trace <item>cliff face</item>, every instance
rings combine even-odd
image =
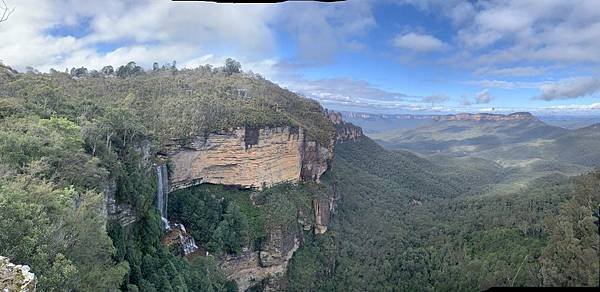
[[[332,157],[332,144],[323,146],[308,140],[302,128],[286,127],[256,129],[250,128],[241,128],[212,133],[205,137],[196,137],[188,144],[181,146],[171,146],[167,153],[171,163],[171,190],[184,188],[203,183],[207,183],[239,186],[245,188],[260,188],[283,182],[295,182],[302,179],[318,181],[320,176],[327,168],[328,163]]]
[[[508,115],[483,113],[473,114],[463,113],[454,115],[438,116],[434,119],[444,121],[492,121],[496,122],[501,121],[513,121],[534,120],[537,118],[530,113],[526,112],[516,112]]]
[[[336,142],[352,141],[355,142],[359,140],[363,135],[362,128],[361,128],[343,120],[340,112],[329,111],[328,114],[329,120],[334,124],[336,132]]]
[[[262,286],[263,291],[274,291],[278,290],[278,282],[286,272],[288,263],[296,250],[300,247],[302,236],[297,224],[291,224],[287,225],[281,225],[270,229],[260,251],[255,251],[247,250],[239,257],[231,256],[224,259],[220,262],[220,266],[230,280],[235,280],[239,287],[240,291],[245,291],[251,287]]]
[[[332,191],[323,197],[313,199],[314,220],[315,219],[314,233],[318,235],[319,234],[324,234],[328,229],[329,224],[332,217],[335,213],[337,208],[337,203],[340,198],[338,193],[336,189],[336,185],[334,183]]]
[[[115,197],[117,185],[115,179],[109,179],[105,186],[104,191],[106,203],[106,211],[107,219],[113,221],[118,222],[122,226],[127,226],[133,223],[138,219],[131,205],[127,203],[118,203]]]
[[[25,291],[29,292],[36,291],[37,280],[34,274],[29,271],[29,266],[23,265],[16,265],[11,263],[8,258],[0,256],[0,291]]]
[[[257,188],[268,187],[282,182],[314,181],[319,182],[321,176],[331,165],[334,143],[358,141],[363,135],[361,128],[343,121],[341,115],[335,112],[327,112],[328,117],[336,130],[335,135],[327,145],[322,145],[309,139],[303,128],[291,127],[261,128],[240,128],[226,130],[195,137],[189,143],[169,145],[163,154],[169,162],[169,177],[170,191],[205,183],[229,185],[245,188]],[[279,289],[290,259],[305,239],[306,232],[321,234],[326,233],[331,217],[335,212],[338,196],[334,184],[329,188],[317,188],[314,192],[311,206],[298,207],[296,219],[289,222],[268,222],[266,237],[258,250],[245,250],[241,256],[227,256],[219,260],[219,265],[229,279],[236,281],[241,292],[253,287],[259,287],[266,291]]]

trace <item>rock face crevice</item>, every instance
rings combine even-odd
[[[272,128],[251,128],[245,127],[212,133],[205,136],[196,136],[191,142],[184,145],[170,145],[167,151],[167,156],[171,164],[171,191],[204,183],[218,184],[238,186],[244,188],[261,188],[284,182],[297,182],[303,179],[318,181],[321,174],[327,170],[328,164],[332,157],[332,143],[324,146],[308,139],[303,129],[289,126]]]

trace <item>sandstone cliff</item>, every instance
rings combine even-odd
[[[29,271],[29,266],[23,265],[16,265],[10,262],[8,258],[0,256],[0,291],[22,291],[29,292],[36,291],[37,280],[34,274]]]
[[[245,188],[261,188],[283,182],[296,182],[302,179],[318,181],[322,173],[326,171],[328,164],[332,157],[332,142],[327,145],[320,145],[314,141],[309,141],[302,128],[290,127],[262,128],[258,129],[243,127],[194,137],[191,142],[181,145],[171,145],[167,151],[167,156],[171,163],[171,175],[170,179],[171,191],[177,189],[184,188],[203,183],[233,185]]]
[[[241,292],[251,287],[262,287],[263,291],[278,291],[278,283],[287,270],[287,266],[295,251],[300,247],[302,236],[296,224],[282,225],[269,231],[267,237],[260,251],[255,251],[247,250],[240,256],[229,256],[221,260],[220,266],[230,280],[235,280]]]
[[[326,146],[309,139],[303,128],[295,127],[255,128],[243,127],[210,133],[204,136],[196,136],[184,143],[174,143],[164,148],[158,160],[166,160],[169,165],[169,191],[185,188],[204,183],[219,184],[259,189],[284,182],[313,181],[319,182],[322,175],[330,166],[332,160],[334,143],[355,142],[363,137],[361,128],[343,121],[341,115],[336,112],[327,112],[327,116],[336,129],[335,135]],[[308,231],[318,235],[326,232],[339,198],[334,182],[328,181],[328,187],[314,188],[311,204],[298,208],[296,218],[288,222],[270,222],[266,228],[266,237],[257,250],[247,249],[239,256],[227,256],[219,260],[219,265],[229,279],[236,281],[241,291],[254,287],[260,287],[265,291],[276,290],[287,269],[288,262],[304,240]],[[166,236],[164,240],[167,245],[180,244],[180,238]]]
[[[328,111],[328,117],[330,121],[334,124],[336,132],[335,137],[336,135],[336,142],[352,141],[355,142],[359,140],[363,135],[362,128],[354,125],[352,123],[346,122],[342,119],[342,114],[338,112]]]
[[[475,114],[464,113],[452,115],[439,116],[435,117],[435,120],[446,121],[477,121],[475,122],[484,121],[492,121],[496,122],[501,121],[511,121],[534,120],[537,118],[530,113],[526,112],[517,112],[506,115],[498,114],[481,113]]]

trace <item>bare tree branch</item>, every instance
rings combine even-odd
[[[0,3],[0,12],[1,14],[0,19],[0,23],[6,21],[11,14],[15,11],[16,7],[10,8],[5,1],[6,0],[1,0],[2,3]]]

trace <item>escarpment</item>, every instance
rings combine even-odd
[[[355,142],[359,140],[363,135],[362,128],[354,125],[351,123],[347,122],[342,119],[342,114],[338,112],[332,111],[328,111],[328,118],[333,124],[335,128],[336,136],[335,141],[341,143],[347,141],[351,141]]]
[[[327,170],[327,166],[332,157],[333,144],[322,145],[308,138],[303,128],[288,126],[287,127],[261,128],[244,127],[220,131],[203,136],[196,136],[190,142],[183,145],[171,145],[167,151],[167,156],[171,164],[171,191],[204,183],[231,185],[247,188],[261,188],[284,182],[297,182],[303,179],[318,181],[321,175]]]

